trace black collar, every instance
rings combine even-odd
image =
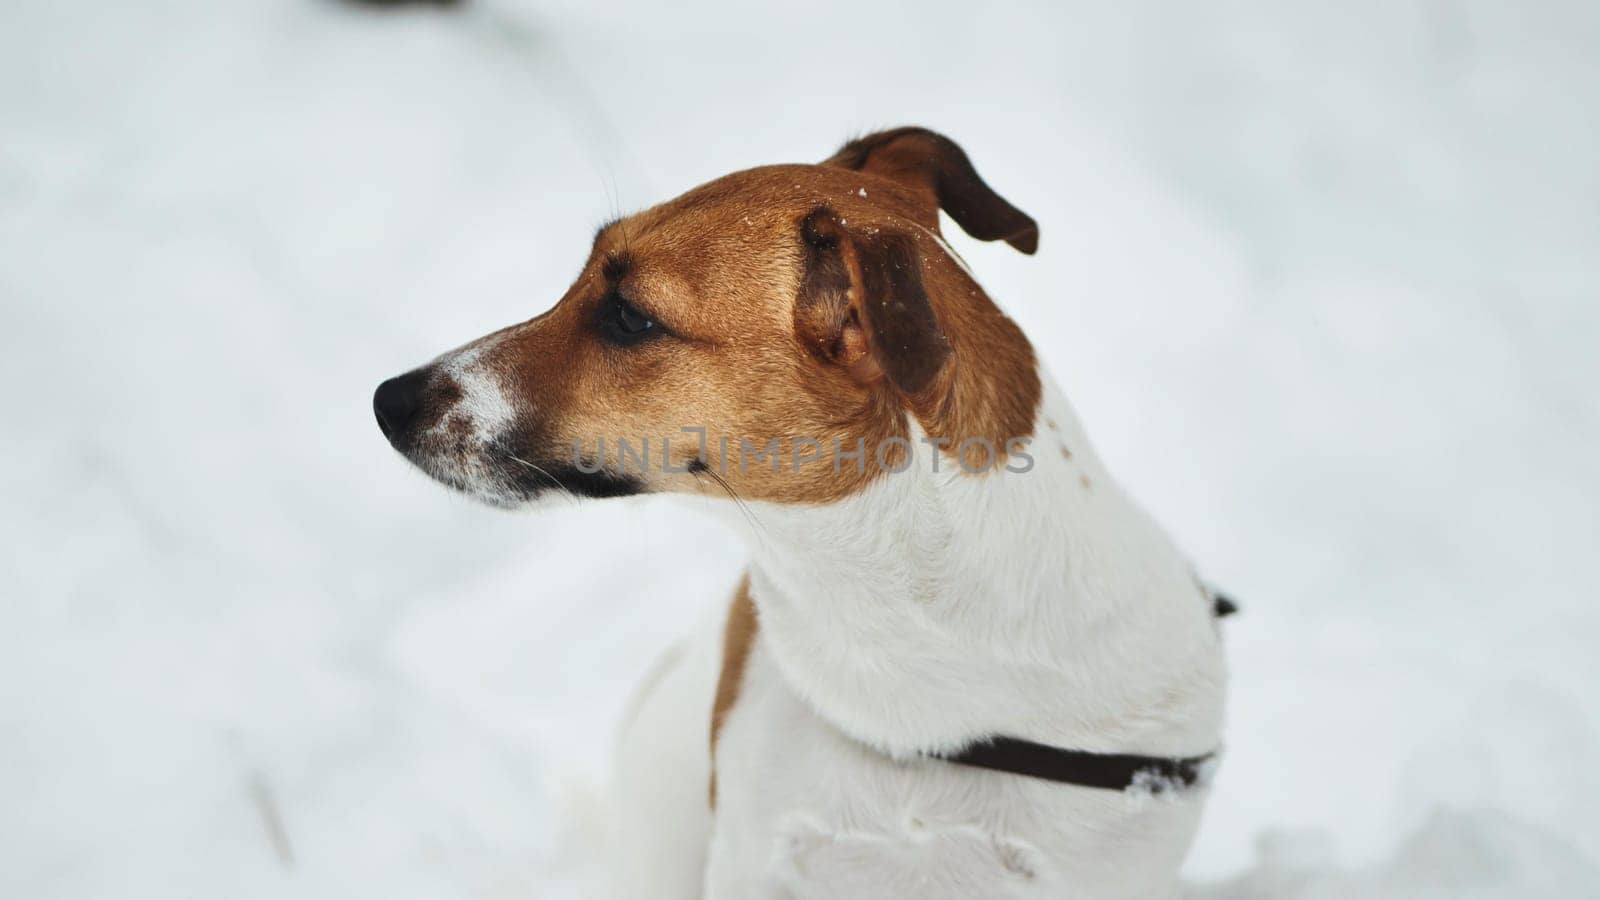
[[[1061,748],[1014,738],[995,736],[973,744],[954,754],[926,754],[931,758],[969,766],[1042,779],[1064,784],[1120,791],[1134,789],[1156,794],[1192,787],[1206,778],[1216,758],[1216,753],[1184,758],[1142,756],[1130,754],[1107,754]],[[1201,588],[1211,601],[1213,616],[1221,618],[1237,613],[1239,607],[1232,599],[1201,584]]]
[[[1191,787],[1203,780],[1216,754],[1182,758],[1158,757],[1127,754],[1106,754],[1060,748],[1014,738],[994,737],[952,754],[935,754],[931,757],[954,763],[1074,785],[1113,790],[1142,790],[1154,794]]]

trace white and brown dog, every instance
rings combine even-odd
[[[551,311],[484,337],[379,387],[373,404],[390,443],[432,477],[499,507],[523,506],[552,491],[600,497],[669,492],[720,497],[735,523],[758,522],[749,568],[728,609],[667,655],[641,690],[617,750],[615,896],[627,898],[1155,898],[1172,896],[1203,805],[1205,771],[1219,748],[1226,674],[1211,601],[1170,539],[1113,482],[1019,328],[1001,312],[938,233],[941,208],[972,236],[1035,251],[1036,223],[991,190],[954,142],[926,130],[906,127],[855,140],[820,165],[776,165],[735,173],[602,228],[578,279]]]

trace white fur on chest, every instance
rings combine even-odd
[[[752,504],[762,530],[750,572],[765,644],[795,691],[834,725],[883,752],[900,757],[961,746],[977,736],[1003,734],[1092,751],[1194,756],[1217,749],[1225,673],[1211,612],[1188,565],[1161,530],[1121,492],[1096,459],[1065,401],[1048,389],[1031,447],[1035,467],[1026,473],[964,474],[948,460],[934,473],[927,446],[908,471],[882,477],[859,496],[821,508]]]
[[[708,873],[710,897],[1163,897],[1176,891],[1176,874],[1196,828],[1204,790],[1157,798],[1062,785],[921,759],[920,753],[957,748],[985,735],[1005,735],[1082,750],[1188,756],[1219,749],[1225,671],[1210,610],[1187,564],[1159,528],[1123,495],[1100,465],[1064,399],[1048,386],[1031,447],[1032,471],[975,477],[961,473],[949,460],[934,474],[926,445],[910,471],[881,478],[858,497],[825,507],[754,506],[761,529],[750,574],[760,629],[739,697],[723,727],[717,750],[718,801]]]

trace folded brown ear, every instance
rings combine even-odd
[[[913,395],[928,387],[951,352],[925,291],[916,244],[909,235],[878,229],[865,233],[851,233],[831,209],[821,206],[800,220],[799,231],[804,253],[804,269],[795,307],[797,333],[815,357],[841,367],[859,381],[870,383],[884,377],[904,394]]]
[[[977,173],[966,153],[951,139],[921,127],[905,127],[882,131],[849,142],[823,164],[872,173],[932,190],[939,204],[969,235],[984,241],[1003,240],[1026,255],[1037,251],[1038,229],[1034,220],[998,195]]]

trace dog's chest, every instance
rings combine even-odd
[[[1164,896],[1166,885],[1130,883],[1123,853],[1137,853],[1155,837],[1157,865],[1133,868],[1159,872],[1165,865],[1175,834],[1191,831],[1199,803],[1134,801],[1118,793],[1074,789],[932,761],[898,763],[839,734],[793,693],[759,643],[747,662],[740,697],[720,732],[716,759],[717,803],[708,874],[709,898],[733,898],[988,898]],[[1121,885],[1103,885],[1099,873],[1120,870]]]

